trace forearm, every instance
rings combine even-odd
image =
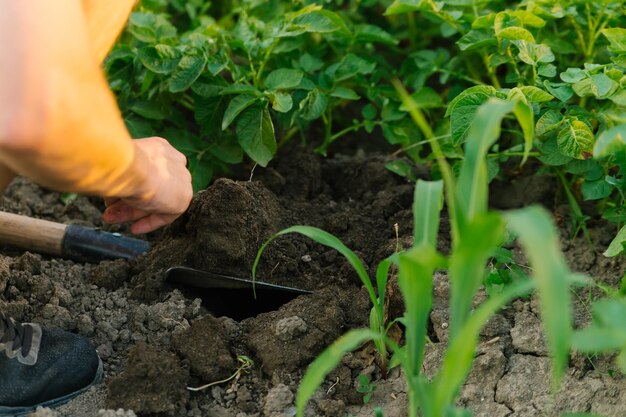
[[[140,158],[125,127],[90,44],[81,3],[76,0],[35,1],[17,2],[10,0],[0,0],[0,108],[0,161],[14,171],[29,177],[43,185],[59,190],[119,197],[127,197],[137,192],[144,181]]]

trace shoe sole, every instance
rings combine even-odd
[[[31,413],[35,412],[37,408],[41,407],[54,408],[64,404],[82,394],[101,381],[103,376],[103,365],[102,360],[99,359],[99,363],[96,375],[94,379],[90,384],[79,390],[58,398],[51,400],[29,407],[4,407],[0,406],[0,417],[24,417]]]

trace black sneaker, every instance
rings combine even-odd
[[[98,382],[102,376],[102,363],[88,339],[59,329],[48,329],[32,323],[17,323],[0,312],[0,417],[16,416],[24,416],[38,407],[53,407],[63,404],[86,390]]]

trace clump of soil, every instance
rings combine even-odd
[[[207,315],[196,321],[187,329],[173,337],[172,344],[179,356],[185,359],[194,375],[200,377],[202,381],[209,383],[227,378],[236,367],[236,362],[229,348],[229,338],[220,322],[211,315]]]
[[[139,343],[129,353],[128,365],[122,374],[110,380],[108,384],[109,394],[107,405],[111,408],[129,408],[140,414],[148,414],[170,416],[181,415],[189,398],[189,394],[185,387],[189,375],[188,370],[182,367],[180,361],[176,355],[149,346],[144,343]]]
[[[309,296],[302,296],[288,303],[276,311],[262,314],[243,323],[248,336],[248,343],[254,356],[260,360],[263,371],[270,375],[277,371],[291,372],[306,366],[317,354],[341,335],[346,327],[364,326],[367,319],[370,306],[367,292],[347,291],[335,287],[323,289]]]
[[[139,259],[132,269],[137,273],[132,283],[135,297],[145,299],[156,299],[163,288],[165,270],[174,266],[184,266],[237,276],[248,277],[259,246],[273,233],[279,230],[279,222],[281,211],[276,197],[259,182],[239,182],[226,179],[219,179],[210,188],[196,195],[186,215],[170,230],[170,234],[155,244],[151,252]]]

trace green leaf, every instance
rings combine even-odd
[[[355,42],[375,42],[390,45],[396,45],[399,43],[398,39],[381,28],[377,26],[369,24],[363,24],[355,26]]]
[[[471,30],[459,39],[457,43],[461,51],[469,51],[493,45],[497,45],[497,41],[493,35],[493,32],[489,32],[481,30]]]
[[[614,93],[620,85],[605,74],[601,73],[599,74],[595,74],[590,77],[574,83],[572,87],[575,93],[580,97],[593,96],[599,98],[604,98]]]
[[[293,100],[290,94],[283,92],[272,92],[270,96],[272,103],[272,108],[277,111],[284,113],[288,112],[292,109],[293,105]]]
[[[384,15],[390,15],[407,13],[422,10],[428,8],[428,1],[422,0],[394,0],[394,2],[385,10]]]
[[[560,75],[560,79],[567,83],[573,84],[587,78],[585,71],[579,68],[568,68],[566,71],[561,73]]]
[[[317,88],[310,91],[307,95],[305,99],[301,101],[299,106],[301,113],[302,117],[306,120],[314,120],[318,118],[323,114],[326,109],[328,102],[328,100],[325,94],[321,92]]]
[[[414,247],[398,255],[399,270],[397,279],[405,304],[405,314],[404,318],[407,360],[403,367],[408,379],[411,380],[420,375],[422,367],[424,348],[427,336],[428,322],[433,299],[432,288],[433,281],[432,276],[436,268],[441,267],[441,259],[433,246],[425,245]],[[425,221],[431,221],[431,218],[426,218]]]
[[[349,79],[359,74],[365,75],[372,73],[376,66],[376,64],[366,60],[356,55],[349,53],[338,63],[330,66],[325,72],[336,81],[341,81]]]
[[[251,95],[243,94],[234,97],[230,102],[224,114],[221,125],[223,131],[235,120],[235,119],[239,114],[252,105],[259,99]]]
[[[539,147],[542,154],[538,159],[543,163],[550,166],[558,166],[565,165],[573,159],[569,156],[565,155],[561,152],[557,143],[556,137],[554,137],[549,139]]]
[[[321,59],[310,54],[306,53],[301,55],[299,59],[299,65],[304,71],[308,73],[312,73],[317,71],[323,67],[324,63]]]
[[[515,42],[519,50],[518,58],[527,64],[535,66],[539,63],[549,63],[555,61],[555,57],[549,46],[542,44],[535,44],[524,40],[516,41]]]
[[[514,41],[526,41],[534,44],[535,40],[534,36],[526,29],[519,27],[511,26],[513,27],[507,27],[497,32],[496,35],[499,38]]]
[[[596,180],[604,176],[602,169],[599,164],[595,161],[591,159],[585,160],[573,160],[567,164],[566,172],[571,173],[577,175],[584,175],[586,180]],[[593,173],[597,170],[599,170],[599,175],[596,175],[592,178],[588,177],[588,175]]]
[[[609,50],[613,52],[626,52],[626,29],[622,28],[608,28],[601,31],[601,32],[608,40],[610,44]]]
[[[219,94],[223,95],[238,94],[250,94],[260,96],[261,92],[252,85],[242,84],[233,84],[221,89]]]
[[[568,278],[571,274],[568,269],[566,261],[560,249],[560,240],[550,216],[545,209],[538,207],[531,207],[526,209],[516,210],[505,214],[511,229],[517,234],[531,265],[535,282],[538,289],[542,313],[542,319],[548,346],[552,359],[553,366],[552,375],[553,387],[556,388],[562,377],[568,360],[572,331],[572,314],[568,283]]]
[[[626,107],[626,89],[618,89],[616,93],[609,97],[608,98],[614,103],[618,106],[622,107]]]
[[[563,121],[563,117],[560,112],[551,109],[545,112],[537,121],[535,131],[538,136],[543,136],[553,131],[559,127]]]
[[[553,95],[562,102],[567,102],[574,94],[573,90],[570,85],[563,83],[555,83],[548,81],[550,80],[545,80],[543,84],[547,91]]]
[[[148,119],[157,120],[162,120],[167,116],[163,108],[157,103],[153,101],[148,101],[143,100],[135,102],[129,106],[130,110],[139,115]]]
[[[416,181],[416,177],[413,165],[406,161],[406,160],[400,159],[391,161],[385,165],[385,168],[394,173],[398,175],[408,179],[410,181]]]
[[[468,221],[463,226],[460,231],[461,238],[451,255],[449,262],[449,277],[451,282],[450,311],[450,328],[449,339],[455,339],[460,334],[471,313],[472,305],[475,295],[482,283],[485,265],[495,248],[504,241],[505,227],[502,217],[495,213],[489,213],[485,211],[467,217]]]
[[[363,107],[362,111],[362,115],[365,120],[373,120],[376,116],[378,112],[377,111],[376,107],[370,103],[367,104],[367,105]]]
[[[428,181],[418,180],[415,187],[413,207],[414,227],[414,246],[427,246],[436,247],[438,233],[440,220],[440,212],[443,206],[443,181]]]
[[[557,74],[557,67],[552,64],[542,64],[538,65],[538,75],[549,78],[555,77]]]
[[[170,79],[169,88],[170,92],[175,93],[187,90],[198,78],[201,75],[207,61],[206,57],[197,55],[185,55],[180,61],[176,69]]]
[[[349,88],[338,86],[330,93],[330,96],[333,97],[348,100],[356,100],[360,99],[360,96],[353,90]]]
[[[624,152],[626,149],[626,124],[621,124],[604,131],[599,135],[594,147],[593,152],[594,158],[598,159]]]
[[[611,193],[613,189],[612,185],[607,182],[604,178],[598,180],[592,181],[584,181],[581,188],[584,200],[595,200],[602,199],[608,197]]]
[[[148,121],[141,117],[132,114],[125,116],[124,120],[126,127],[131,135],[132,138],[142,138],[149,137],[155,135],[154,127]]]
[[[315,392],[321,385],[326,377],[339,363],[345,354],[355,349],[366,341],[375,339],[378,335],[368,329],[354,329],[345,334],[326,349],[314,360],[308,368],[301,382],[296,395],[297,417],[303,417],[305,408],[308,402]]]
[[[151,71],[161,74],[168,74],[174,71],[177,67],[181,58],[181,54],[180,51],[173,47],[166,45],[156,45],[154,46],[147,46],[138,50],[138,57],[142,64]]]
[[[624,242],[626,242],[626,226],[623,226],[611,242],[609,246],[603,255],[607,257],[614,257],[624,252]]]
[[[540,103],[550,101],[554,99],[553,95],[537,87],[533,86],[523,86],[518,88],[523,92],[528,101]]]
[[[511,10],[506,12],[511,16],[518,18],[522,23],[525,26],[536,28],[541,28],[546,25],[546,21],[542,18],[532,13],[525,10]]]
[[[329,33],[339,31],[350,33],[344,21],[339,14],[333,12],[328,10],[317,10],[297,17],[292,22],[307,32],[318,33]]]
[[[268,244],[276,238],[283,235],[291,233],[297,233],[305,236],[313,240],[317,243],[333,249],[337,251],[346,258],[357,274],[365,287],[372,302],[377,310],[377,316],[381,317],[380,307],[377,303],[377,296],[368,274],[362,262],[356,254],[341,242],[338,238],[327,232],[318,228],[307,226],[293,226],[279,232],[272,236],[262,245],[257,254],[252,270],[253,281],[256,276],[256,269],[260,260],[261,256]]]
[[[420,90],[413,94],[411,96],[416,107],[420,109],[426,109],[439,108],[443,107],[443,102],[439,94],[434,90],[428,87],[422,87]],[[403,104],[400,106],[400,110],[404,111],[408,111],[408,108]]]
[[[452,100],[449,105],[445,116],[450,116],[450,118],[453,143],[458,144],[463,143],[474,121],[476,112],[480,106],[484,103],[491,97],[495,95],[496,89],[490,86],[474,86],[464,91]]]
[[[192,178],[192,187],[195,193],[206,188],[210,181],[213,176],[213,163],[209,160],[195,155],[188,158],[189,164],[189,170],[191,174]]]
[[[588,327],[579,331],[574,334],[573,342],[575,349],[581,352],[593,353],[598,352],[616,351],[620,352],[616,359],[617,364],[622,372],[626,372],[626,362],[624,362],[624,357],[626,350],[626,298],[621,298],[615,299],[608,299],[597,301],[593,304],[593,323]]]
[[[456,187],[455,194],[458,207],[456,213],[460,221],[469,222],[476,216],[487,211],[488,191],[486,156],[489,149],[500,136],[502,119],[510,112],[514,110],[517,103],[492,98],[478,109],[475,120],[472,125],[469,133],[465,150],[465,156]]]
[[[244,110],[237,119],[236,130],[237,139],[242,148],[255,162],[264,167],[273,157],[276,151],[277,147],[274,131],[274,127],[267,107],[259,105],[255,105]]]
[[[272,90],[278,90],[293,89],[299,85],[304,75],[302,71],[295,69],[280,68],[269,73],[265,80],[265,88]]]
[[[579,120],[567,118],[564,122],[563,126],[559,132],[557,138],[557,143],[560,150],[563,154],[578,159],[585,159],[592,155],[594,144],[594,137],[593,133],[587,124]]]
[[[236,164],[241,162],[243,158],[243,152],[241,148],[234,138],[224,135],[220,135],[215,138],[213,144],[208,149],[211,154],[223,162],[230,164]]]
[[[440,405],[453,403],[458,391],[465,380],[473,363],[478,336],[483,325],[501,308],[515,298],[525,295],[532,289],[534,284],[534,280],[523,280],[507,286],[500,292],[491,296],[474,311],[466,323],[461,329],[459,336],[450,340],[440,371],[436,377],[434,389],[435,400],[430,399],[431,403],[436,401]]]
[[[207,97],[198,97],[195,101],[194,118],[201,128],[201,134],[211,137],[216,137],[221,136],[220,133],[221,124],[226,107],[227,96],[219,96]]]

